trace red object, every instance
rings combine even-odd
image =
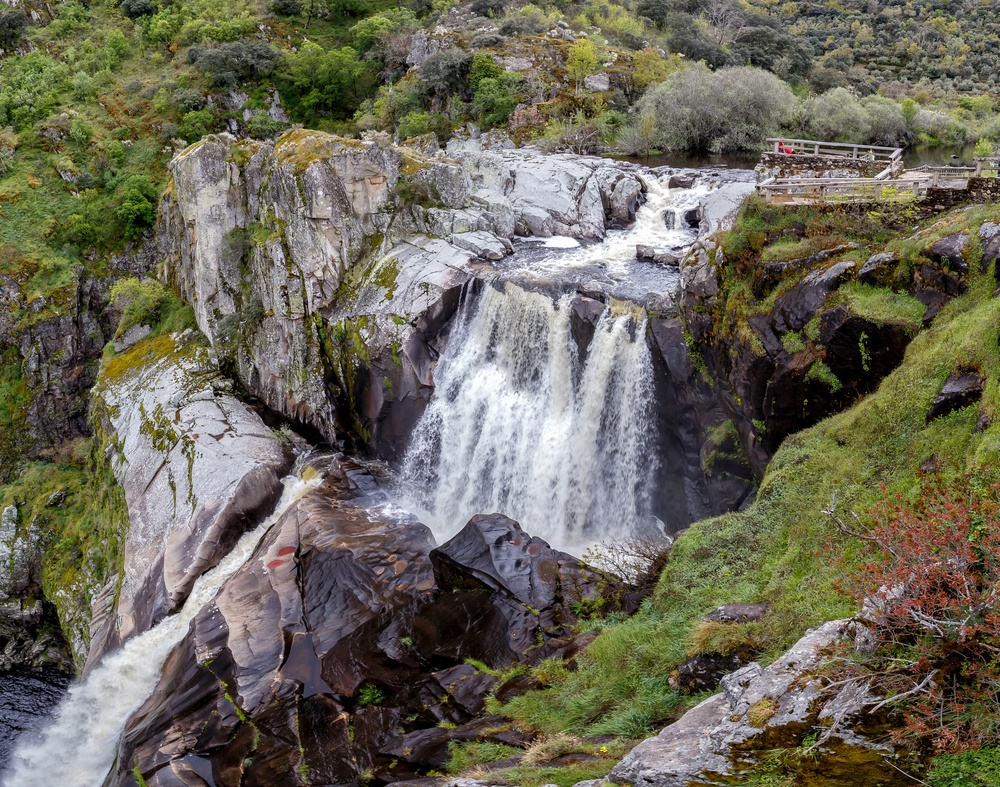
[[[286,546],[278,550],[277,555],[279,556],[283,556],[291,554],[296,551],[296,547],[290,546]]]
[[[272,560],[267,563],[267,569],[272,570],[284,565],[285,561],[281,560]]]
[[[789,145],[785,145],[784,141],[779,141],[778,152],[785,154],[794,154],[794,148]]]

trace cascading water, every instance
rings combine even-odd
[[[185,636],[193,616],[213,599],[224,582],[249,559],[263,535],[298,498],[321,481],[321,475],[307,465],[298,473],[285,477],[283,493],[273,513],[254,530],[244,535],[230,553],[214,568],[198,579],[182,609],[107,656],[82,683],[72,687],[56,711],[54,721],[39,734],[20,741],[8,768],[1,777],[4,787],[100,787],[114,762],[118,738],[127,720],[156,687],[164,662],[175,645]]]
[[[553,299],[508,283],[500,290],[489,286],[475,304],[465,308],[435,373],[437,391],[417,426],[401,472],[404,495],[440,538],[451,535],[476,513],[502,512],[520,522],[525,529],[561,547],[579,546],[606,538],[627,536],[650,522],[648,496],[656,468],[653,425],[654,383],[650,353],[645,340],[646,319],[641,309],[612,305],[602,312],[582,364],[571,334],[571,298]]]
[[[543,247],[554,251],[542,260],[532,259],[531,266],[535,271],[554,272],[563,269],[598,264],[613,273],[623,273],[635,259],[636,244],[640,243],[659,248],[680,248],[690,246],[697,236],[697,230],[686,217],[697,209],[710,190],[709,186],[700,183],[689,189],[669,189],[666,178],[646,177],[646,200],[636,213],[634,224],[629,230],[612,230],[602,242],[581,247],[574,239],[558,237],[540,241]]]

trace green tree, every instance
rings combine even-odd
[[[854,142],[863,142],[868,139],[871,129],[869,117],[858,98],[845,88],[837,87],[809,100],[805,104],[802,122],[804,132],[811,138],[829,141]]]
[[[136,240],[141,236],[145,229],[153,225],[156,218],[156,205],[157,197],[155,189],[148,179],[141,176],[131,176],[125,183],[122,189],[123,198],[116,212],[117,218],[122,222],[125,238],[129,240]]]
[[[487,77],[479,80],[476,87],[472,107],[473,111],[483,126],[490,127],[500,126],[506,124],[517,103],[516,98],[505,80]]]
[[[573,79],[578,93],[581,84],[586,77],[596,72],[600,65],[597,49],[594,43],[588,39],[579,39],[570,46],[567,56],[566,67],[568,76]]]
[[[281,77],[283,86],[283,95],[293,112],[306,120],[313,120],[321,116],[340,118],[349,117],[357,107],[359,97],[370,83],[370,72],[367,65],[359,59],[357,51],[351,47],[336,49],[326,49],[312,42],[305,42],[297,53],[290,54],[285,59]]]

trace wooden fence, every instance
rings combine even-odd
[[[930,177],[914,179],[886,179],[866,178],[844,179],[801,179],[791,178],[766,180],[756,188],[768,204],[807,204],[819,202],[903,202],[921,200],[926,194],[931,182]]]
[[[794,155],[811,155],[873,161],[884,161],[896,168],[902,168],[903,149],[894,147],[825,142],[814,140],[769,138],[765,141],[772,145],[772,152],[776,154],[785,153],[790,148]]]

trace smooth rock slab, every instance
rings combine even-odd
[[[219,373],[211,353],[204,347],[175,337],[161,337],[138,346],[106,366],[94,393],[94,408],[116,449],[112,467],[125,495],[130,522],[124,550],[124,565],[117,609],[94,638],[88,661],[88,669],[110,648],[147,629],[184,602],[196,578],[216,564],[245,532],[263,518],[277,499],[288,460],[269,429],[258,416],[230,393],[230,383]]]

